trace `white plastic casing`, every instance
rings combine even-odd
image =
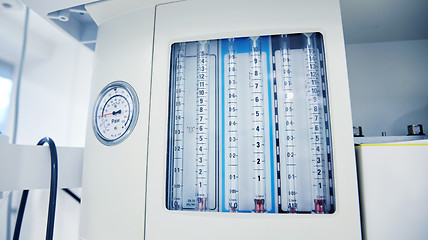
[[[428,199],[428,140],[421,140],[417,141],[395,142],[386,142],[378,144],[362,144],[356,147],[356,152],[358,168],[361,199],[361,209],[363,233],[364,239],[370,240],[383,239],[393,240],[408,239],[426,239],[428,235],[428,230],[427,226],[428,218],[428,211],[426,205],[426,199]]]
[[[136,128],[129,138],[117,146],[107,147],[98,142],[89,125],[84,166],[81,235],[83,239],[312,239],[361,239],[360,221],[349,90],[347,78],[345,51],[339,4],[338,0],[309,0],[301,1],[281,0],[251,1],[240,0],[234,1],[183,1],[147,7],[148,1],[141,1],[141,9],[119,13],[113,11],[114,3],[105,2],[107,9],[98,11],[104,20],[96,20],[99,25],[92,95],[92,104],[100,90],[112,80],[125,80],[137,90],[140,101],[140,115]],[[235,37],[295,33],[320,32],[324,37],[331,122],[336,210],[333,214],[266,214],[171,211],[166,209],[166,174],[169,88],[171,44],[180,42]],[[113,18],[109,18],[101,13],[112,12]],[[133,0],[132,6],[139,5]]]
[[[94,71],[91,94],[90,112],[88,122],[83,171],[81,220],[80,233],[82,239],[143,239],[144,233],[147,145],[148,131],[148,122],[151,70],[154,8],[147,8],[133,11],[104,22],[99,27],[97,45],[95,53]],[[92,109],[99,93],[109,83],[118,80],[127,81],[137,92],[140,105],[140,113],[134,130],[127,139],[118,145],[107,146],[98,141],[92,129]]]
[[[25,189],[49,189],[50,185],[51,168],[50,151],[48,146],[25,145],[21,145],[4,143],[0,143],[0,192],[7,191],[21,191]],[[75,147],[57,147],[58,163],[58,188],[81,188],[83,155],[84,149]]]

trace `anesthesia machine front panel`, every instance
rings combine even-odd
[[[327,82],[325,71],[325,59],[322,33],[309,33],[257,36],[176,43],[172,45],[170,78],[167,186],[167,208],[171,210],[272,213],[334,213],[334,195],[330,123],[329,118]]]
[[[356,173],[343,39],[338,1],[268,1],[261,4],[257,1],[239,1],[185,1],[157,6],[155,20],[148,158],[145,236],[149,239],[179,236],[191,239],[232,239],[316,238],[321,239],[360,239],[360,229]]]

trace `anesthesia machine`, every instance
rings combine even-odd
[[[84,5],[98,27],[89,116],[84,157],[82,185],[83,189],[80,233],[81,239],[338,239],[361,239],[360,215],[350,102],[339,0],[316,1],[272,0],[263,1],[225,0],[216,1],[194,0],[185,1],[148,0],[144,1],[102,1]],[[85,4],[89,1],[76,1]]]

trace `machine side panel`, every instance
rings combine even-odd
[[[88,120],[83,177],[83,189],[80,234],[83,239],[144,239],[144,233],[147,143],[152,50],[153,34],[154,8],[147,8],[136,10],[109,20],[100,25],[95,56],[95,67],[92,85],[91,106],[93,108],[96,97],[104,86],[111,82],[119,80],[125,81],[133,86],[137,93],[140,106],[138,121],[134,130],[124,142],[113,146],[106,146],[99,142],[95,136],[92,127],[92,119]],[[93,117],[91,110],[88,116]]]

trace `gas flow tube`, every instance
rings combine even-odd
[[[253,163],[253,169],[254,173],[253,177],[255,190],[254,201],[256,213],[263,213],[265,210],[265,194],[266,190],[265,187],[266,182],[265,173],[265,154],[264,147],[265,149],[264,136],[264,109],[263,84],[261,62],[261,41],[260,37],[251,37],[250,52],[250,85],[251,89],[252,115],[253,129],[252,127]]]
[[[197,44],[197,97],[197,104],[196,139],[196,190],[197,210],[202,211],[207,211],[208,185],[208,172],[209,146],[208,137],[209,131],[208,124],[209,120],[208,109],[208,83],[209,75],[208,77],[209,41],[199,41]]]
[[[185,43],[180,43],[178,49],[177,59],[175,71],[175,115],[174,123],[175,127],[174,134],[174,157],[173,161],[174,165],[173,180],[173,209],[178,210],[182,210],[183,206],[183,161],[184,139],[184,89],[185,77],[184,73],[185,67]]]
[[[291,64],[289,40],[287,35],[282,35],[281,39],[282,73],[282,77],[284,100],[284,120],[280,123],[285,130],[285,155],[287,190],[287,211],[294,214],[297,210],[297,198],[296,181],[297,175],[295,157],[296,153],[295,138],[294,101],[294,86],[293,79],[291,75],[291,69],[290,64]]]
[[[228,98],[227,103],[228,119],[229,119],[227,128],[228,126],[227,134],[228,132],[229,154],[228,160],[229,178],[229,199],[228,199],[230,211],[232,212],[236,212],[238,208],[238,193],[239,195],[238,186],[238,119],[237,86],[237,69],[235,44],[234,39],[229,39],[228,42]]]
[[[305,74],[308,118],[309,126],[309,136],[311,160],[312,191],[313,207],[312,211],[315,213],[325,213],[326,197],[325,193],[326,189],[325,159],[323,145],[323,133],[322,135],[323,127],[322,121],[323,115],[323,105],[322,103],[323,99],[321,95],[322,92],[321,87],[320,70],[319,53],[315,47],[315,36],[311,33],[309,34],[305,34],[307,41],[305,49],[305,65],[306,70]]]

